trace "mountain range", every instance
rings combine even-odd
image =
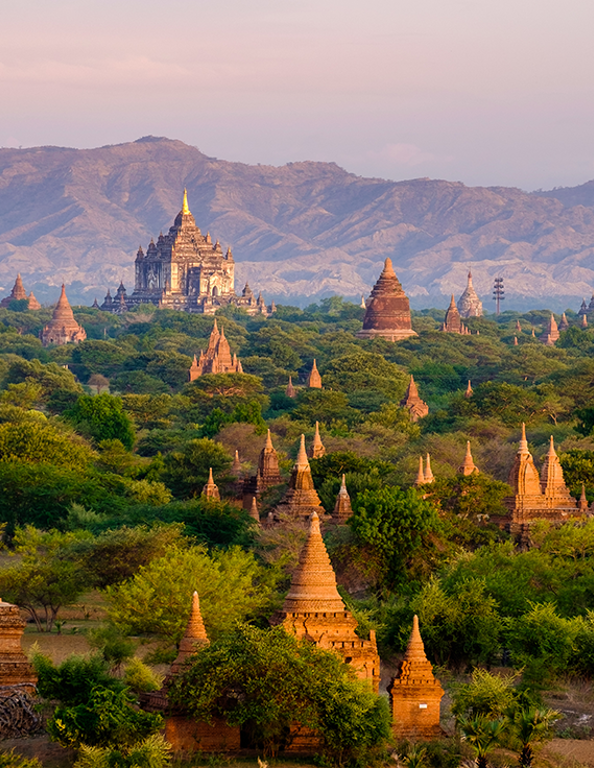
[[[469,268],[487,310],[494,277],[504,277],[507,307],[578,308],[582,296],[590,297],[594,284],[594,180],[577,187],[534,192],[504,187],[467,187],[462,183],[424,178],[398,182],[357,176],[332,163],[296,162],[280,167],[229,162],[209,157],[194,147],[166,138],[146,137],[133,142],[91,149],[45,147],[0,150],[0,284],[7,293],[18,271],[43,302],[56,300],[60,283],[67,283],[72,300],[90,303],[123,280],[129,291],[133,285],[135,251],[170,226],[180,208],[184,186],[197,224],[225,247],[231,246],[236,260],[237,290],[248,280],[253,288],[278,301],[302,302],[333,294],[355,297],[366,295],[380,273],[383,260],[390,256],[413,306],[445,306],[450,293],[461,294]]]

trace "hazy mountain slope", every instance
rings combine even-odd
[[[88,288],[87,301],[121,279],[131,287],[136,248],[169,227],[180,207],[182,187],[187,186],[192,210],[199,226],[232,247],[238,264],[238,283],[247,279],[270,295],[366,294],[386,255],[391,257],[410,296],[460,294],[470,264],[478,291],[488,295],[494,275],[504,275],[508,297],[563,297],[589,295],[594,284],[594,181],[573,189],[534,194],[508,188],[469,188],[460,183],[422,179],[400,182],[355,177],[334,164],[303,162],[279,167],[251,166],[212,159],[182,142],[150,138],[127,144],[84,150],[49,147],[0,150],[0,283],[9,288],[17,271],[21,271],[27,286],[79,282]]]

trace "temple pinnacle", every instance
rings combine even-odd
[[[187,190],[188,189],[184,188],[183,202],[182,207],[182,213],[183,215],[190,214],[190,210],[188,206]]]
[[[526,437],[526,434],[525,423],[522,423],[522,432],[520,441],[519,446],[519,451],[524,452],[528,452],[528,445]]]
[[[302,433],[300,441],[300,446],[296,462],[296,467],[299,469],[305,469],[309,467],[309,464],[306,451],[305,444],[305,435]],[[317,514],[316,517],[317,520]]]

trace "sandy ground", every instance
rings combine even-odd
[[[579,740],[571,739],[555,739],[548,744],[542,753],[542,757],[553,761],[553,765],[557,765],[561,768],[578,768],[578,766],[594,766],[594,741]]]

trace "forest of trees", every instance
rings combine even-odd
[[[510,672],[507,685],[490,697],[506,705],[481,708],[458,696],[456,717],[469,735],[505,725],[508,741],[523,728],[545,733],[552,723],[524,722],[556,679],[569,675],[591,679],[594,674],[594,520],[535,526],[531,548],[521,548],[490,521],[511,491],[506,483],[524,421],[537,467],[553,435],[569,489],[578,498],[584,482],[589,503],[594,500],[594,328],[581,328],[575,315],[567,313],[571,326],[551,348],[537,341],[551,314],[542,310],[469,319],[469,337],[438,332],[444,313],[435,309],[412,314],[418,336],[399,343],[355,339],[363,317],[362,309],[335,296],[305,309],[280,306],[272,318],[252,317],[232,307],[216,315],[245,373],[206,375],[187,383],[191,358],[207,345],[214,318],[143,307],[121,316],[90,309],[75,311],[89,338],[80,344],[44,349],[37,337],[50,312],[0,309],[0,514],[6,553],[0,573],[0,595],[24,608],[40,632],[60,625],[60,609],[99,589],[107,606],[107,621],[93,638],[98,656],[71,661],[66,671],[37,656],[42,695],[60,702],[49,728],[56,740],[81,747],[81,766],[99,765],[113,745],[113,733],[95,742],[82,738],[82,710],[119,712],[129,748],[123,764],[155,766],[168,759],[166,747],[158,739],[159,719],[132,708],[134,691],[157,685],[149,668],[132,661],[135,637],[157,640],[154,662],[173,659],[186,622],[193,590],[198,588],[209,637],[220,644],[219,657],[204,657],[205,669],[227,654],[246,655],[264,647],[269,617],[282,605],[305,533],[304,527],[259,528],[237,501],[230,469],[236,448],[246,475],[253,474],[268,427],[287,479],[303,432],[310,443],[317,420],[327,454],[310,462],[316,488],[327,512],[331,513],[343,472],[355,512],[347,525],[328,525],[323,532],[344,598],[364,633],[376,629],[381,657],[393,661],[405,650],[414,614],[418,614],[427,655],[447,676],[504,666]],[[354,760],[386,741],[385,711],[325,663],[310,658],[312,652],[271,637],[279,655],[336,680],[336,694],[351,702],[339,716],[353,727],[347,753],[338,715],[307,699],[300,716],[325,731],[332,761]],[[412,373],[431,412],[415,424],[399,405]],[[420,493],[413,488],[420,455],[430,454],[436,482]],[[419,758],[411,747],[407,765],[458,765],[457,757],[425,751]],[[222,495],[220,504],[200,497],[211,466]],[[459,476],[468,439],[480,475]],[[323,380],[322,390],[303,386],[315,358]],[[272,489],[261,501],[262,518],[279,501],[283,488]],[[463,693],[468,698],[495,684],[487,672]],[[295,399],[284,394],[290,376],[298,389]],[[368,728],[359,733],[354,726],[363,711]],[[111,675],[122,663],[130,680]],[[194,703],[197,713],[206,701],[203,691]],[[278,722],[296,715],[279,710]],[[463,395],[470,379],[474,395]]]

